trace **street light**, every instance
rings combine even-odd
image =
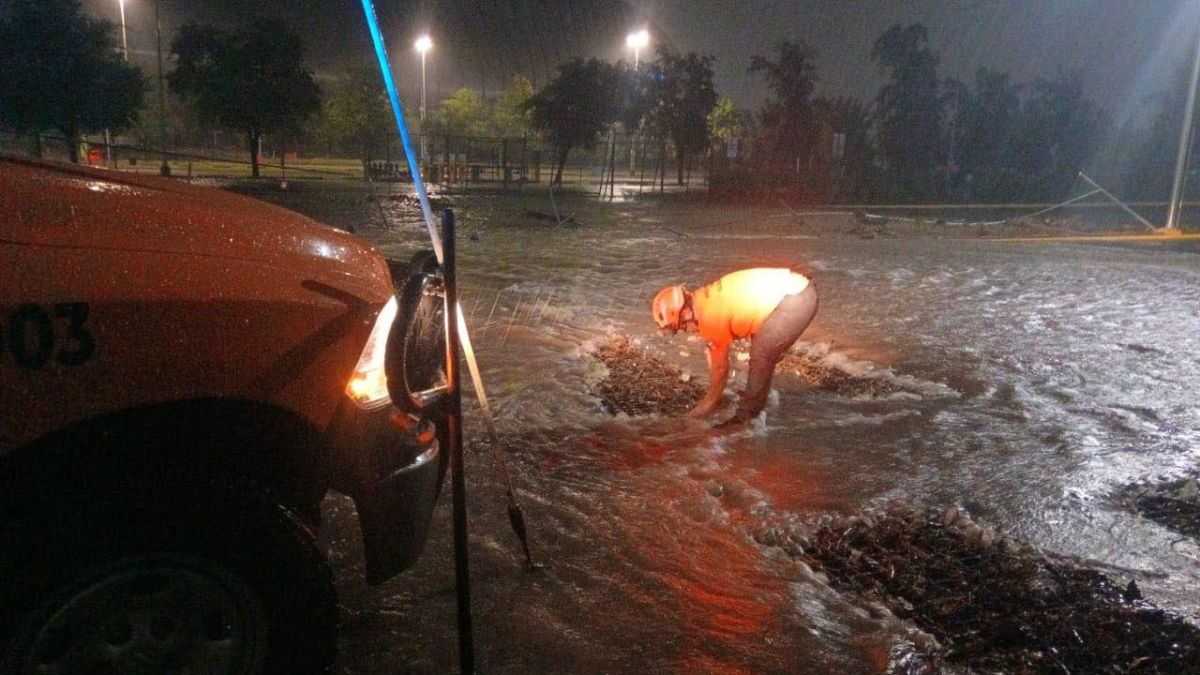
[[[159,107],[159,140],[161,157],[160,176],[171,176],[171,170],[167,162],[165,119],[165,95],[163,78],[160,11],[161,0],[155,0],[156,45],[157,57],[157,72]]]
[[[635,58],[635,71],[639,65],[640,49],[648,45],[649,39],[649,34],[646,29],[642,29],[634,33],[630,33],[627,37],[626,41],[626,45],[634,50]]]
[[[160,19],[160,0],[155,0],[155,16],[159,110],[159,141],[161,157],[160,175],[165,176],[171,175],[171,170],[168,164],[165,146],[165,97],[162,68],[161,24]],[[125,14],[125,0],[119,0],[121,23],[122,51],[124,60],[127,64],[129,60]],[[111,140],[107,128],[104,133],[109,162],[111,165]]]
[[[421,128],[421,158],[423,162],[426,158],[426,130],[424,126],[424,122],[426,115],[426,53],[432,48],[432,39],[427,35],[423,35],[416,40],[414,46],[421,56],[421,89],[420,118],[422,123]]]
[[[125,0],[119,0],[120,9],[121,25],[122,49],[123,56],[126,63],[128,62],[128,51],[126,27],[125,14]]]
[[[124,5],[125,0],[119,0],[121,23],[122,53],[124,62],[128,64],[128,53],[127,38]],[[115,168],[112,149],[112,141],[110,129],[106,127],[104,131],[106,165],[110,167]]]
[[[1186,172],[1194,133],[1194,116],[1197,94],[1197,87],[1200,83],[1200,39],[1198,39],[1193,63],[1191,76],[1177,151],[1175,168],[1166,224],[1160,230],[1169,233],[1178,233],[1180,229],[1180,216]]]
[[[649,39],[649,32],[644,28],[636,32],[628,34],[626,40],[626,45],[634,50],[635,58],[634,66],[636,71],[639,69],[640,49],[648,45]],[[630,147],[629,151],[630,161],[630,175],[633,174],[635,167],[635,150],[636,144],[633,139],[632,130],[630,130]]]

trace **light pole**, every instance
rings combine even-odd
[[[644,28],[636,32],[628,34],[626,40],[626,45],[634,50],[635,60],[634,66],[635,75],[639,68],[640,49],[648,45],[649,39],[649,32]],[[635,169],[635,149],[636,143],[634,139],[634,134],[630,131],[630,149],[629,153],[630,159],[630,175],[632,175]]]
[[[1166,224],[1161,230],[1169,232],[1178,232],[1180,228],[1179,218],[1181,209],[1186,173],[1194,131],[1194,117],[1197,93],[1197,87],[1200,82],[1200,39],[1198,39],[1184,112],[1176,158],[1176,162]]]
[[[128,61],[128,52],[127,37],[125,15],[125,0],[119,0],[121,23],[122,51],[126,64]]]
[[[640,54],[640,49],[648,45],[649,39],[649,34],[646,29],[642,29],[634,33],[631,33],[627,36],[626,45],[634,50],[635,60],[635,70],[639,68]]]
[[[421,131],[421,156],[422,162],[426,161],[426,140],[427,132],[424,125],[426,114],[426,53],[432,48],[432,39],[427,35],[423,35],[416,40],[414,45],[416,50],[420,53],[421,59],[421,96],[420,109]]]
[[[171,176],[171,170],[167,162],[165,120],[165,91],[163,79],[162,62],[161,35],[160,8],[161,0],[155,0],[156,45],[157,57],[157,72],[159,107],[159,140],[161,157],[160,176]]]
[[[128,64],[128,52],[124,5],[124,0],[119,0],[121,23],[122,53],[124,62]],[[104,131],[106,165],[112,168],[115,168],[112,149],[112,140],[110,130],[106,127]]]

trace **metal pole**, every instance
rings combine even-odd
[[[124,7],[124,0],[119,0],[121,22],[122,52],[124,62],[128,64],[128,54],[127,37]],[[107,127],[104,131],[105,139],[105,145],[106,165],[110,167],[115,168],[113,159],[111,133]]]
[[[1188,162],[1193,135],[1193,126],[1197,87],[1200,82],[1200,38],[1198,38],[1190,82],[1181,129],[1171,196],[1166,223],[1163,229],[1170,230],[1178,230],[1183,190],[1184,186],[1186,169]]]
[[[125,0],[119,0],[121,23],[122,49],[125,62],[128,63],[128,51],[125,13],[124,6]]]
[[[446,375],[448,387],[447,412],[446,416],[451,466],[456,590],[460,670],[465,675],[473,673],[474,669],[466,499],[461,420],[461,397],[458,359],[460,344],[457,317],[458,308],[456,274],[454,217],[452,211],[446,209],[442,213],[443,269],[446,331]]]
[[[165,119],[165,94],[162,67],[160,7],[161,0],[155,0],[156,45],[157,57],[157,70],[159,109],[159,141],[161,157],[160,176],[171,176],[171,170],[167,162]]]
[[[426,143],[427,131],[425,126],[426,110],[426,50],[421,50],[421,97],[420,110],[421,132],[421,156],[422,162],[427,161]]]
[[[631,176],[635,169],[635,152],[636,142],[633,137],[637,134],[635,129],[630,135],[630,169],[629,169]],[[639,78],[639,47],[635,46],[634,48],[635,54],[635,59],[634,74],[635,78]]]
[[[1140,215],[1135,212],[1109,192],[1096,183],[1081,171],[1077,174],[1089,184],[1126,212],[1132,216],[1153,232],[1158,230],[1152,224]]]

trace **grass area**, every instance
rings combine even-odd
[[[288,177],[309,179],[322,178],[361,179],[363,175],[362,165],[358,160],[326,158],[307,158],[286,163],[282,168],[277,160],[259,165],[261,178],[277,178]],[[197,160],[170,159],[168,163],[173,176],[207,178],[250,178],[251,166],[241,160],[228,161],[207,159]],[[118,170],[158,175],[161,162],[157,159],[140,158],[134,165],[127,160],[119,160],[117,166]]]

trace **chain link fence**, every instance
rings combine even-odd
[[[553,145],[529,136],[513,138],[431,135],[414,137],[414,151],[418,156],[425,182],[442,190],[519,189],[525,186],[548,186],[556,179],[558,153]],[[669,146],[646,137],[613,135],[604,138],[592,148],[572,148],[561,168],[560,185],[565,188],[605,195],[706,189],[707,157],[697,157],[679,172]],[[232,134],[214,135],[211,143],[201,147],[149,147],[118,138],[107,144],[99,134],[76,141],[76,153],[81,164],[141,173],[161,173],[179,177],[239,180],[252,177],[252,166],[248,150],[228,142]],[[397,141],[370,148],[362,158],[351,158],[342,153],[282,149],[268,137],[260,145],[258,159],[259,177],[275,179],[360,179],[407,182],[412,179],[404,151]],[[59,135],[23,133],[0,129],[0,152],[67,162],[72,154],[67,140]],[[682,172],[682,185],[676,180]]]

